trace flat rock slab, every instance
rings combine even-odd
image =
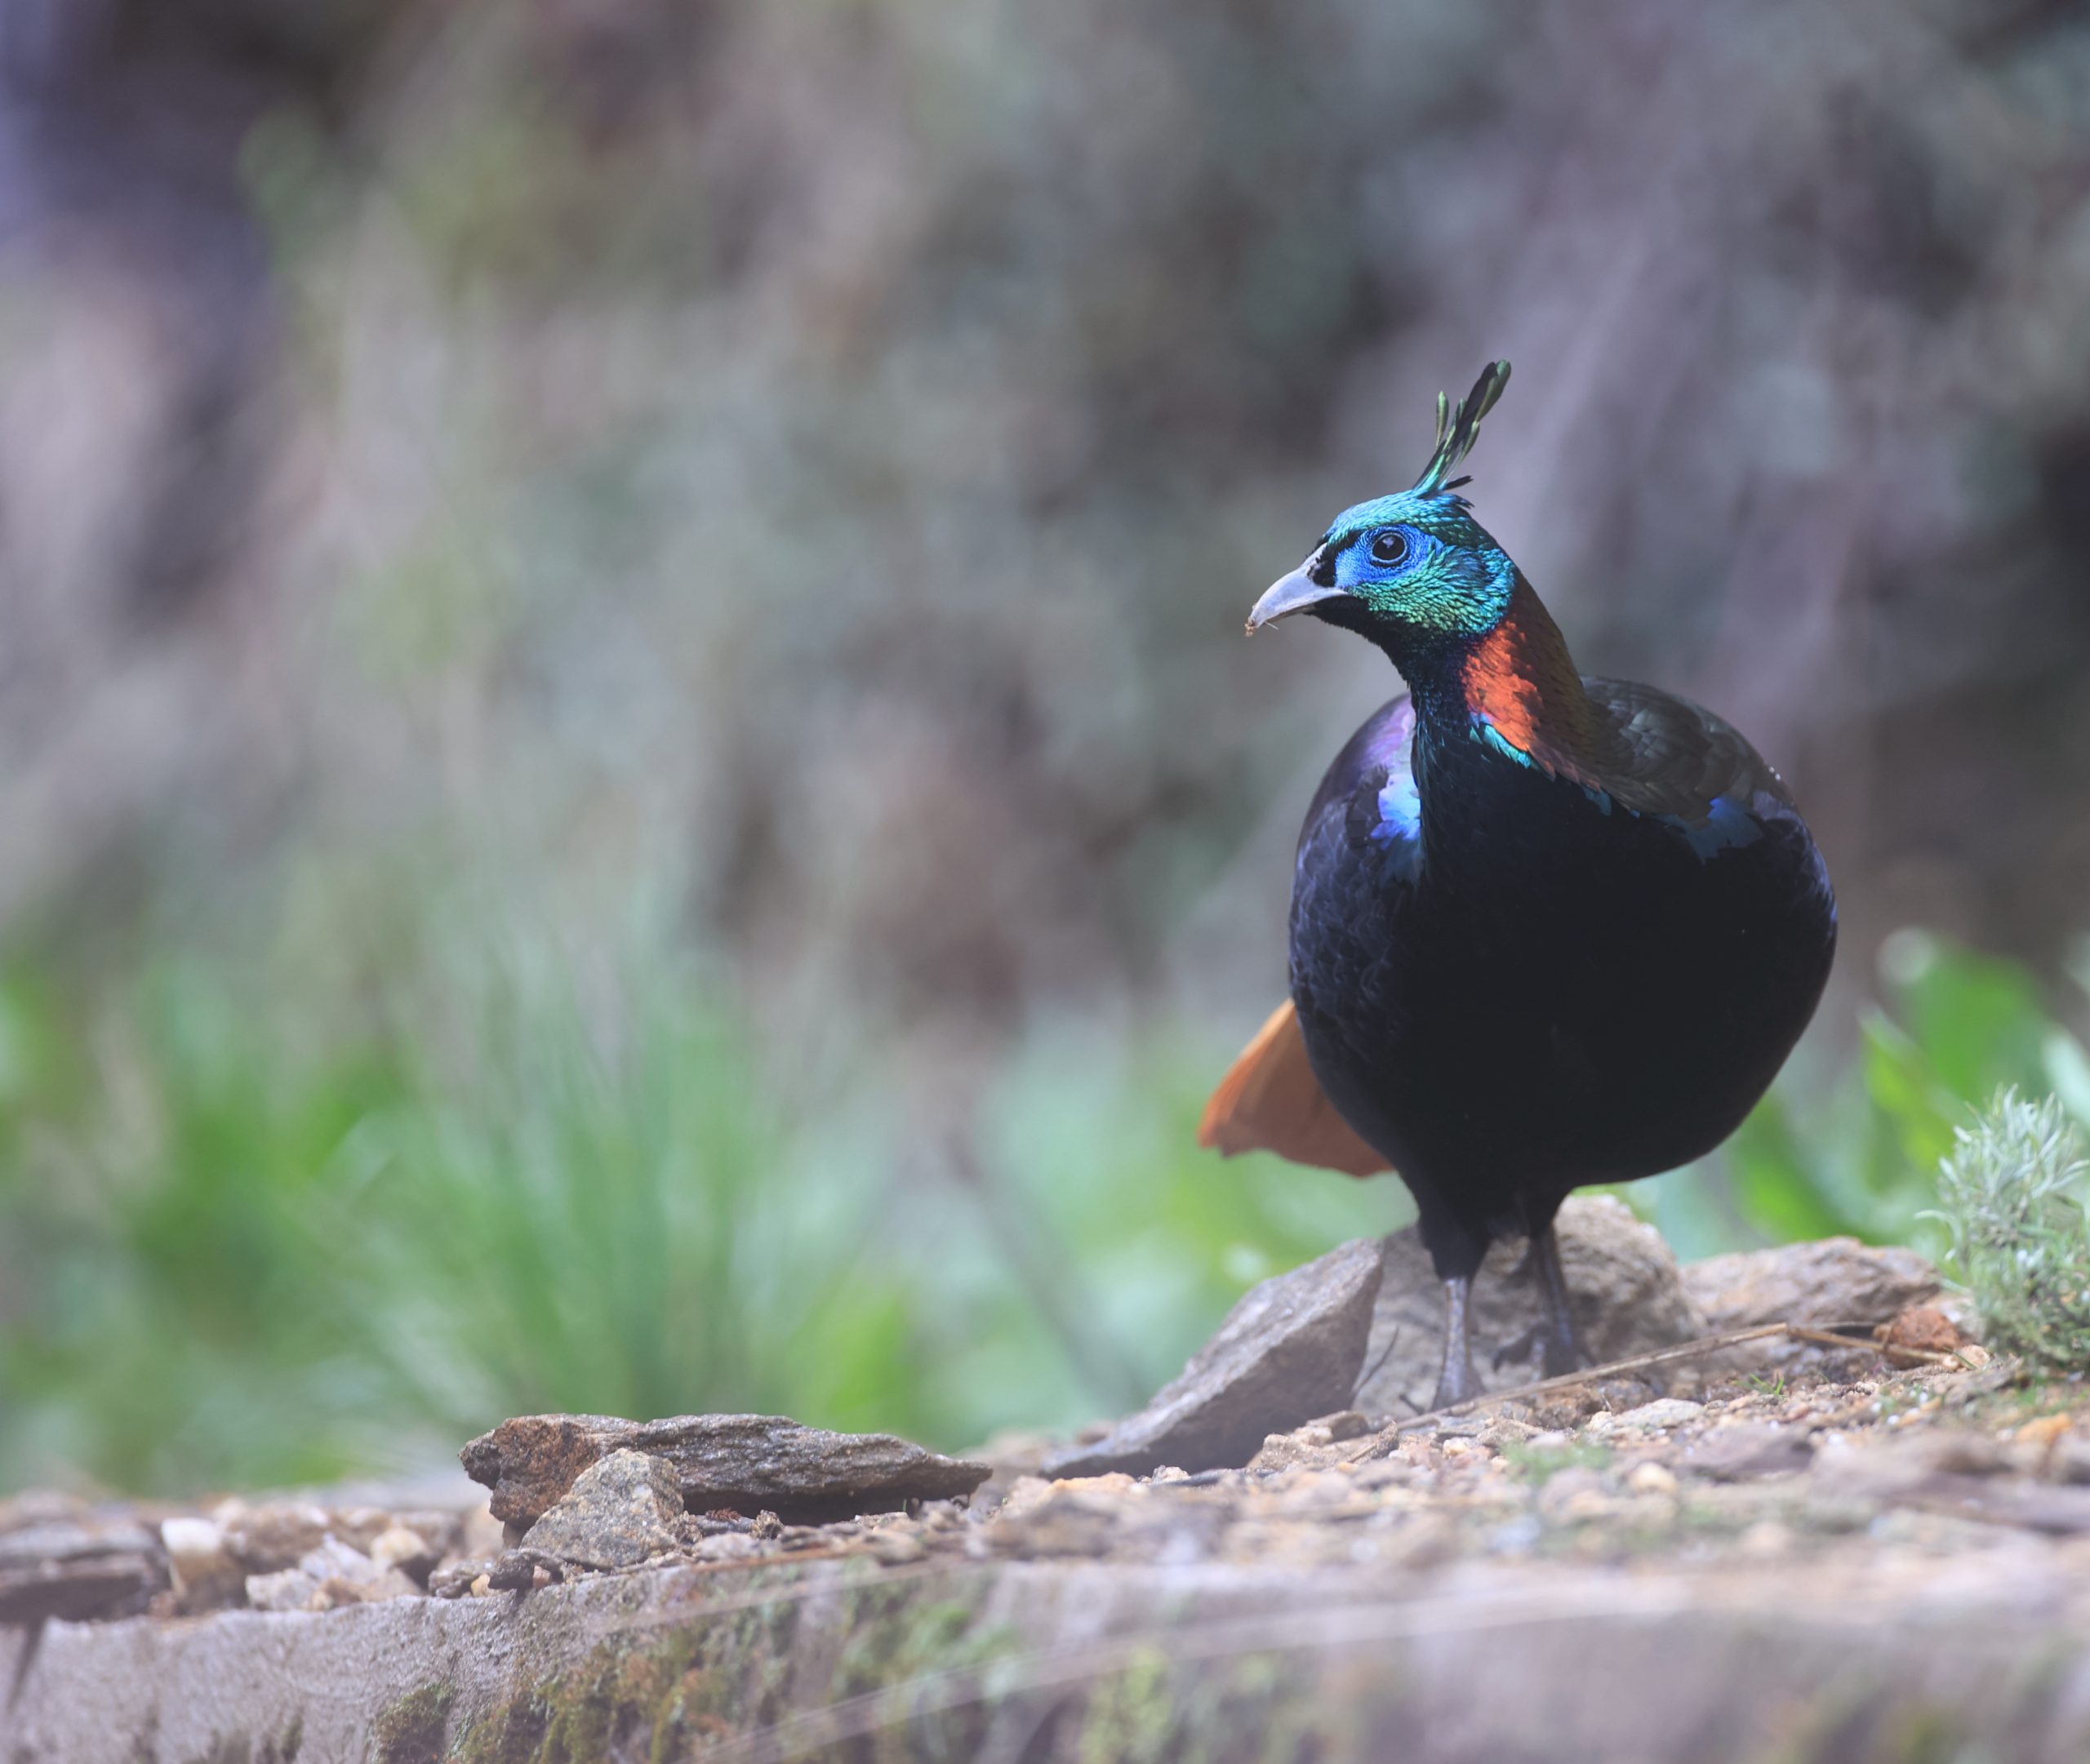
[[[54,1518],[0,1534],[0,1623],[32,1623],[48,1618],[76,1619],[142,1611],[150,1596],[167,1584],[168,1572],[157,1531],[132,1520]]]
[[[1763,1567],[1688,1576],[1565,1564],[1279,1574],[1236,1568],[1051,1562],[822,1563],[713,1573],[679,1566],[462,1602],[403,1601],[319,1614],[225,1613],[173,1625],[138,1621],[0,1632],[0,1682],[14,1688],[0,1719],[7,1756],[86,1764],[193,1764],[196,1759],[296,1759],[300,1764],[429,1764],[444,1757],[537,1762],[616,1757],[769,1761],[843,1755],[1082,1760],[1182,1756],[1226,1762],[1297,1756],[1445,1764],[1760,1764],[1764,1758],[1892,1759],[1919,1753],[2059,1763],[2090,1756],[2090,1611],[2079,1563],[2021,1551],[1950,1574]]]
[[[662,1460],[672,1467],[685,1507],[694,1514],[729,1509],[750,1517],[767,1509],[789,1523],[812,1523],[904,1509],[909,1501],[966,1497],[991,1473],[988,1464],[954,1460],[887,1434],[838,1434],[771,1415],[698,1415],[637,1423],[611,1417],[552,1415],[511,1419],[463,1447],[459,1457],[469,1475],[491,1490],[493,1517],[518,1527],[531,1526],[571,1489],[580,1473],[614,1451],[627,1450]]]
[[[1614,1197],[1576,1196],[1568,1199],[1555,1220],[1563,1266],[1584,1343],[1597,1363],[1607,1363],[1696,1338],[1710,1332],[1682,1277],[1676,1258],[1660,1234]],[[1385,1275],[1372,1325],[1368,1382],[1358,1393],[1358,1406],[1372,1414],[1414,1414],[1426,1408],[1434,1392],[1442,1354],[1443,1291],[1417,1230],[1411,1226],[1389,1237]],[[1475,1365],[1484,1389],[1500,1389],[1527,1384],[1539,1375],[1531,1351],[1512,1354],[1497,1366],[1495,1356],[1527,1339],[1541,1318],[1537,1283],[1521,1269],[1526,1244],[1516,1239],[1494,1244],[1473,1285],[1470,1317]]]
[[[1252,1289],[1237,1303],[1215,1335],[1141,1411],[1117,1424],[1101,1441],[1060,1454],[1047,1462],[1047,1473],[1061,1477],[1146,1473],[1164,1464],[1191,1472],[1245,1465],[1271,1434],[1285,1433],[1318,1417],[1349,1409],[1364,1359],[1385,1253],[1382,1241],[1359,1239]]]

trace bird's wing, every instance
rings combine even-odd
[[[1594,772],[1593,780],[1620,804],[1637,812],[1674,816],[1690,828],[1701,827],[1725,810],[1754,814],[1793,809],[1792,799],[1782,781],[1741,735],[1710,711],[1656,688],[1635,682],[1591,678],[1582,682],[1590,698],[1611,720],[1621,745]]]
[[[1363,1177],[1387,1171],[1389,1164],[1350,1129],[1323,1094],[1312,1070],[1295,1010],[1288,1000],[1274,1013],[1230,1069],[1207,1104],[1198,1143],[1229,1155],[1261,1149],[1297,1162]],[[1298,887],[1312,886],[1314,851],[1328,843],[1377,850],[1383,860],[1378,886],[1395,885],[1412,873],[1420,855],[1419,811],[1411,764],[1415,718],[1411,702],[1404,695],[1388,702],[1363,723],[1330,765],[1307,812],[1301,838]]]
[[[1295,1009],[1289,999],[1275,1011],[1222,1079],[1206,1106],[1197,1143],[1228,1155],[1265,1149],[1291,1161],[1363,1177],[1384,1172],[1390,1166],[1351,1130],[1330,1104],[1311,1070]]]

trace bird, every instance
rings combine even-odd
[[[1507,384],[1510,362],[1494,360],[1455,407],[1439,393],[1435,448],[1412,488],[1353,505],[1252,605],[1249,634],[1301,615],[1365,638],[1386,655],[1407,687],[1368,717],[1331,762],[1308,808],[1296,846],[1289,911],[1289,993],[1212,1093],[1198,1137],[1226,1154],[1260,1149],[1360,1177],[1393,1169],[1407,1185],[1444,1297],[1444,1341],[1434,1408],[1479,1396],[1468,1316],[1473,1280],[1492,1241],[1523,1236],[1541,1298],[1535,1341],[1546,1377],[1586,1366],[1559,1254],[1554,1215],[1572,1189],[1638,1180],[1701,1157],[1731,1134],[1768,1086],[1816,1011],[1834,958],[1837,907],[1825,860],[1786,784],[1741,735],[1714,713],[1653,686],[1579,674],[1562,633],[1519,567],[1475,519],[1457,468]]]

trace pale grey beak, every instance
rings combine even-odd
[[[1317,603],[1342,596],[1345,590],[1314,582],[1309,573],[1319,554],[1317,551],[1297,568],[1273,583],[1255,602],[1247,620],[1246,629],[1249,635],[1274,621],[1305,611]]]

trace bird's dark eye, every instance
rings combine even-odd
[[[1401,531],[1390,529],[1376,534],[1371,541],[1370,553],[1374,561],[1383,565],[1398,564],[1407,556],[1409,548],[1407,538]]]

